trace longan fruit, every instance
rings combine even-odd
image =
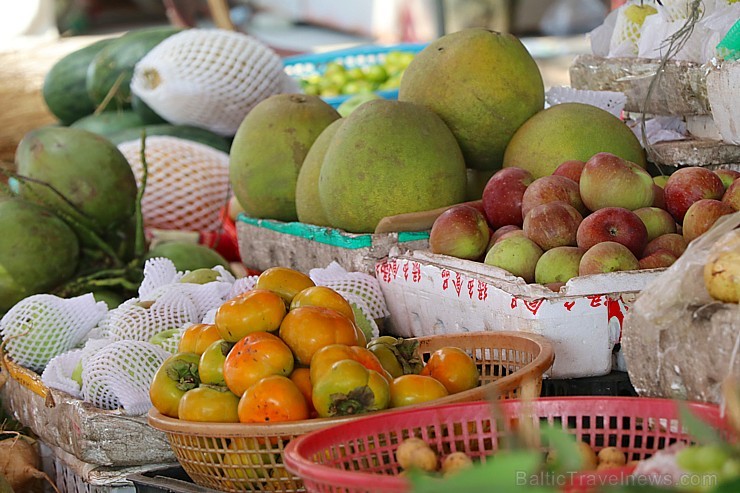
[[[473,466],[473,461],[468,455],[463,452],[454,452],[444,457],[441,463],[441,471],[444,477],[468,469]]]
[[[626,456],[622,451],[615,447],[605,447],[599,451],[598,456],[599,463],[609,463],[613,464],[617,467],[625,466],[626,462]]]
[[[419,469],[425,471],[435,471],[437,468],[438,458],[436,454],[424,440],[413,437],[406,439],[400,443],[396,450],[396,459],[401,467],[406,470],[411,469]]]

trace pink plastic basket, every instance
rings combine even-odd
[[[398,411],[380,416],[370,416],[312,432],[290,442],[284,452],[284,462],[288,470],[302,479],[308,492],[377,493],[404,493],[411,490],[408,480],[397,474],[402,471],[395,458],[394,450],[401,441],[413,435],[425,439],[440,456],[459,450],[482,462],[510,442],[506,438],[512,436],[524,416],[529,416],[535,430],[547,424],[567,429],[580,440],[590,444],[595,451],[608,446],[616,446],[627,454],[627,460],[641,460],[673,443],[691,440],[680,422],[678,402],[664,399],[605,397],[570,397],[566,398],[543,398],[528,403],[520,400],[502,401],[496,404],[503,419],[497,425],[490,402],[473,402]],[[701,419],[720,429],[728,429],[716,405],[689,403],[689,409]],[[608,475],[630,474],[630,468],[591,474]],[[576,475],[575,482],[588,484],[584,477]],[[583,489],[576,484],[572,489]]]

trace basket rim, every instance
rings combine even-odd
[[[518,370],[487,384],[425,403],[377,411],[363,416],[373,416],[384,415],[401,410],[405,411],[466,401],[475,401],[499,394],[508,392],[522,385],[533,373],[539,377],[552,366],[555,356],[553,345],[548,339],[537,334],[513,331],[482,331],[409,338],[413,340],[426,341],[432,340],[442,342],[462,337],[486,339],[516,339],[522,342],[534,343],[540,350],[531,362],[523,366]],[[301,435],[332,425],[353,421],[361,416],[348,416],[332,418],[320,418],[280,423],[237,423],[199,422],[185,421],[165,416],[152,407],[147,414],[148,424],[154,428],[164,432],[206,437],[280,436]]]
[[[291,440],[287,445],[283,453],[283,460],[287,470],[302,480],[342,486],[368,484],[391,491],[407,491],[411,484],[407,477],[339,469],[314,462],[308,458],[312,451],[312,441],[321,438],[325,430],[316,430]],[[569,396],[567,397],[542,397],[530,401],[516,400],[499,401],[495,404],[508,416],[522,407],[530,405],[539,407],[551,405],[577,410],[587,410],[590,404],[603,408],[621,410],[626,406],[634,407],[633,411],[650,410],[657,414],[661,412],[674,412],[679,417],[679,401],[665,398],[603,396]],[[419,418],[418,414],[440,416],[452,416],[462,408],[477,409],[482,407],[491,408],[491,403],[484,401],[427,406],[423,409],[410,409],[400,408],[379,419],[376,415],[368,415],[351,422],[332,427],[331,432],[340,435],[363,426],[378,425],[378,429],[386,429],[390,426],[388,419],[404,423],[411,422],[410,418]],[[691,411],[699,411],[703,416],[714,414],[721,420],[720,407],[715,404],[691,401],[682,401]],[[621,473],[625,468],[616,468],[598,472],[584,472],[576,475],[573,487],[578,487],[585,477],[591,474],[597,474],[603,477]],[[616,411],[612,416],[633,416],[622,412]],[[428,424],[429,420],[420,419]]]

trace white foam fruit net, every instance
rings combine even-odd
[[[564,103],[569,103],[573,102],[587,104],[598,107],[609,112],[615,116],[620,117],[626,102],[626,96],[623,92],[607,91],[598,91],[574,89],[570,87],[557,86],[549,89],[546,93],[546,101],[549,106]]]
[[[648,16],[656,14],[657,10],[651,5],[641,5],[632,3],[619,10],[617,16],[613,34],[610,41],[610,52],[622,56],[636,56],[638,53],[638,42],[640,38],[643,23]]]
[[[219,213],[229,198],[229,158],[228,154],[203,144],[183,139],[166,136],[153,136],[146,139],[146,158],[148,171],[145,194],[142,199],[142,212],[146,228],[169,230],[202,231],[216,231],[221,224]],[[142,182],[143,170],[141,159],[141,143],[139,139],[119,144],[118,148],[130,163],[139,187]]]
[[[256,104],[270,96],[281,92],[288,87],[281,59],[273,50],[251,36],[241,33],[215,29],[189,29],[168,38],[158,45],[136,64],[131,83],[131,90],[156,112],[171,123],[192,125],[205,128],[224,136],[233,136],[246,115]]]
[[[332,262],[325,268],[310,269],[309,276],[316,285],[326,286],[333,289],[343,296],[351,304],[360,310],[374,337],[379,336],[379,330],[375,319],[383,318],[390,315],[379,284],[375,277],[359,272],[348,272],[336,262]]]
[[[37,372],[41,372],[52,358],[73,348],[81,342],[84,338],[105,316],[108,311],[106,303],[96,301],[91,293],[73,298],[67,299],[48,294],[33,295],[22,300],[12,307],[0,321],[0,334],[6,342],[5,350],[14,361],[23,366]]]
[[[103,337],[117,341],[122,340],[148,341],[155,335],[163,331],[173,329],[183,329],[193,323],[201,323],[208,313],[212,312],[228,299],[235,278],[220,265],[213,268],[218,274],[218,280],[204,284],[182,283],[183,272],[178,272],[170,259],[164,258],[153,258],[146,261],[144,268],[144,278],[139,289],[139,297],[128,300],[115,309],[110,311],[100,325]],[[163,345],[164,349],[174,353],[179,338],[174,338]]]
[[[82,394],[84,399],[99,408],[108,410],[121,409],[126,415],[140,415],[146,413],[151,406],[149,395],[149,387],[156,372],[163,362],[170,354],[160,347],[146,342],[126,340],[128,341],[116,341],[106,345],[91,356],[83,366],[82,377]]]
[[[47,387],[63,391],[77,398],[81,398],[81,387],[78,381],[72,379],[72,375],[80,360],[82,353],[82,349],[74,349],[56,356],[50,360],[41,375],[42,381]]]

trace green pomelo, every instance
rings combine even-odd
[[[237,131],[230,153],[230,180],[235,195],[247,214],[253,217],[292,221],[297,220],[295,197],[298,172],[311,146],[325,128],[340,117],[336,110],[317,96],[298,94],[278,94],[261,101],[247,115]]]
[[[67,280],[75,273],[79,258],[79,244],[74,232],[67,224],[46,209],[20,199],[15,198],[0,201],[0,280],[0,313],[6,311],[23,298],[53,289]]]
[[[304,223],[325,226],[330,225],[321,205],[318,189],[319,177],[325,154],[336,132],[345,120],[339,119],[331,123],[319,136],[309,150],[298,174],[296,185],[296,207],[298,220]]]
[[[538,66],[524,46],[515,36],[482,28],[469,28],[443,36],[418,53],[404,73],[399,90],[399,100],[422,104],[440,115],[457,139],[468,167],[483,170],[500,170],[507,144],[516,131],[525,121],[544,107],[544,86]]]
[[[121,111],[119,112],[106,112],[86,116],[71,124],[70,127],[86,130],[108,138],[120,131],[126,129],[140,127],[145,124],[136,113],[132,111]]]
[[[47,127],[34,130],[25,135],[19,144],[16,153],[16,162],[19,174],[50,185],[54,190],[38,183],[22,182],[20,189],[21,197],[44,204],[63,215],[70,215],[80,222],[100,233],[114,230],[126,223],[134,215],[137,189],[135,178],[128,161],[112,143],[103,137],[81,129],[58,127]],[[55,191],[63,195],[63,200]],[[84,234],[77,231],[83,239]]]
[[[181,241],[173,241],[158,244],[147,253],[146,259],[161,257],[169,258],[175,265],[178,271],[194,271],[200,269],[210,269],[216,265],[220,265],[228,269],[230,264],[216,251],[206,246],[194,243]]]
[[[594,155],[600,152],[609,152],[643,167],[647,165],[644,151],[638,140],[630,129],[621,120],[610,113],[595,106],[578,103],[562,103],[551,107],[538,113],[521,126],[509,143],[504,158],[504,167],[519,167],[531,172],[535,178],[550,175],[563,162],[569,160],[587,161]]]
[[[381,99],[366,102],[352,113],[337,131],[326,152],[319,179],[319,195],[323,209],[332,226],[352,232],[372,232],[383,217],[403,213],[429,210],[461,202],[465,199],[466,173],[464,159],[455,138],[439,116],[425,107],[412,103]]]

